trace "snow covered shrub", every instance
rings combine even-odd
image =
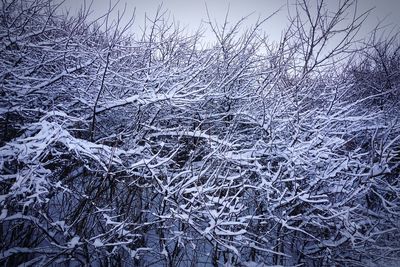
[[[158,10],[139,38],[128,33],[132,20],[123,26],[121,16],[112,21],[110,13],[95,21],[88,21],[89,10],[83,10],[75,17],[60,15],[55,2],[44,0],[31,1],[2,1],[0,27],[1,48],[0,85],[0,264],[5,265],[122,265],[131,266],[152,265],[183,266],[200,264],[245,266],[249,264],[327,266],[359,266],[399,259],[399,194],[400,130],[397,117],[371,103],[372,96],[366,90],[358,93],[357,88],[364,88],[362,72],[369,58],[357,68],[347,69],[346,57],[364,15],[357,16],[345,27],[340,19],[355,6],[353,1],[343,1],[334,16],[327,16],[323,2],[317,1],[317,14],[303,15],[313,7],[307,1],[297,1],[298,11],[278,46],[269,45],[260,30],[263,20],[239,35],[240,21],[235,24],[209,25],[217,40],[214,46],[204,49],[199,46],[199,35],[186,35]],[[377,81],[381,78],[378,65],[370,70]],[[395,87],[396,75],[388,74],[391,85]],[[340,40],[337,46],[327,46],[328,40]],[[388,69],[396,74],[396,67],[393,63]]]

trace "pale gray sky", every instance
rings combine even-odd
[[[143,25],[145,12],[152,17],[160,4],[163,4],[163,8],[168,10],[172,18],[180,22],[180,26],[185,26],[189,32],[196,30],[202,22],[207,19],[206,4],[212,18],[219,22],[222,22],[229,7],[229,21],[234,22],[247,15],[254,14],[245,22],[249,24],[254,23],[258,17],[265,17],[282,7],[282,11],[277,14],[263,25],[263,30],[269,35],[271,40],[279,40],[280,34],[287,24],[287,15],[286,0],[120,0],[118,4],[118,9],[122,9],[126,3],[128,13],[132,13],[136,6],[136,15],[135,24],[138,25],[134,28],[137,32],[139,26]],[[363,26],[361,33],[365,35],[370,30],[379,22],[383,20],[385,25],[389,25],[389,28],[400,27],[400,0],[358,0],[358,10],[362,12],[374,7],[374,9]],[[115,0],[93,0],[93,17],[97,17],[105,13],[108,9],[109,5],[118,2]],[[65,0],[63,7],[69,9],[74,13],[82,4],[84,0]],[[333,7],[338,4],[339,0],[325,0],[329,5]],[[211,35],[210,33],[205,33],[205,39],[209,39]],[[88,4],[91,0],[86,0]],[[294,2],[289,0],[289,4]]]

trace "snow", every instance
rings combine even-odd
[[[280,46],[270,46],[263,36],[261,24],[239,37],[239,24],[211,25],[217,44],[204,48],[197,36],[186,35],[169,22],[162,9],[155,18],[147,20],[142,36],[130,35],[105,17],[94,23],[85,20],[85,16],[67,19],[52,10],[52,3],[40,0],[25,4],[22,0],[0,8],[1,64],[0,133],[0,222],[2,226],[0,260],[5,266],[27,257],[20,265],[122,265],[211,265],[216,261],[227,266],[267,266],[271,264],[317,266],[353,265],[353,259],[363,259],[356,264],[400,258],[400,186],[398,180],[400,141],[398,74],[397,44],[384,46],[386,40],[369,44],[373,49],[362,49],[349,54],[334,53],[325,61],[321,61],[319,48],[342,33],[334,21],[344,22],[348,9],[338,14],[321,6],[320,22],[312,30],[307,20],[308,3],[302,2],[294,23]],[[353,45],[345,38],[341,53]],[[362,64],[355,61],[347,67],[347,58],[358,58]],[[383,85],[385,79],[390,79],[390,85]],[[384,75],[384,62],[389,67]]]
[[[94,246],[96,247],[100,247],[104,245],[102,241],[98,238],[97,237],[93,243]]]
[[[75,248],[75,247],[80,245],[81,244],[83,243],[78,241],[80,241],[80,237],[78,236],[76,236],[72,238],[67,244],[68,248]]]

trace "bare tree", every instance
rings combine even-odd
[[[61,15],[52,0],[3,1],[1,5],[0,128],[0,264],[5,265],[148,265],[183,266],[200,264],[221,265],[261,265],[360,266],[368,264],[384,264],[399,258],[399,126],[393,101],[385,97],[385,109],[373,104],[384,94],[395,96],[398,85],[398,51],[395,37],[387,42],[372,42],[357,54],[353,47],[358,30],[367,13],[358,15],[355,1],[342,1],[332,13],[323,2],[296,1],[296,14],[290,14],[290,25],[278,45],[269,44],[261,28],[265,20],[261,19],[247,30],[240,30],[246,17],[231,25],[228,14],[221,26],[212,22],[210,15],[208,24],[216,39],[215,45],[206,49],[200,48],[201,30],[190,36],[168,19],[168,13],[161,7],[151,16],[146,16],[146,24],[139,38],[129,32],[134,16],[122,26],[124,10],[112,21],[113,6],[103,17],[89,22],[90,7],[84,7],[77,16]]]

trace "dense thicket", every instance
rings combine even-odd
[[[87,21],[88,9],[73,17],[60,15],[55,4],[46,0],[24,1],[2,1],[0,16],[0,210],[0,264],[4,266],[94,265],[101,266],[143,266],[250,265],[361,266],[394,262],[400,258],[400,126],[399,122],[400,64],[400,48],[396,37],[382,41],[374,39],[361,50],[350,52],[354,45],[354,38],[366,14],[355,15],[351,21],[342,20],[354,6],[354,1],[343,1],[335,12],[327,12],[322,0],[315,2],[317,8],[305,1],[297,2],[297,12],[278,46],[269,44],[259,30],[262,21],[238,35],[240,24],[209,25],[218,40],[212,48],[202,49],[199,35],[188,36],[166,19],[160,9],[139,35],[129,35],[130,23],[121,26],[121,18],[111,20],[109,14],[93,22]]]

